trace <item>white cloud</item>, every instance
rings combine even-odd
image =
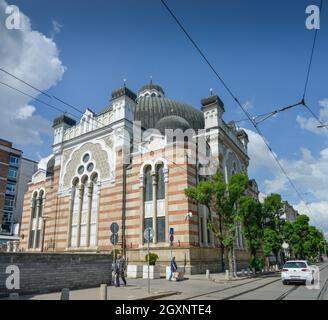
[[[301,201],[294,206],[300,213],[309,215],[311,219],[311,223],[324,231],[328,237],[328,148],[322,150],[318,156],[314,156],[308,148],[300,148],[300,158],[295,160],[287,159],[279,159],[282,165],[295,185],[301,193],[308,193],[316,201],[306,204]],[[263,183],[264,190],[260,190],[266,194],[275,193],[283,193],[291,190],[291,186],[285,176],[277,166],[258,133],[246,129],[250,141],[249,146],[250,165],[249,169],[252,175],[258,173],[264,173],[267,178]]]
[[[31,24],[29,19],[24,13],[20,12],[21,26],[21,30],[11,30],[7,29],[4,22],[8,16],[5,12],[7,4],[4,0],[0,0],[0,37],[1,41],[0,52],[0,67],[44,91],[55,85],[62,79],[65,69],[60,60],[58,49],[54,41],[41,33],[31,29]],[[32,104],[33,99],[18,93],[7,87],[0,84],[0,136],[13,142],[21,145],[42,144],[42,134],[52,134],[51,124],[48,120],[35,113],[36,109]],[[0,81],[12,86],[29,94],[34,97],[39,96],[37,92],[0,71]]]
[[[300,126],[303,129],[313,133],[316,134],[328,137],[328,130],[324,128],[318,128],[316,127],[320,124],[318,120],[313,117],[308,118],[298,115],[296,119],[297,122]],[[328,98],[319,101],[320,110],[318,116],[321,122],[325,124],[327,123],[328,125]]]

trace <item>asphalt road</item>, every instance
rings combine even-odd
[[[326,263],[320,265],[320,272],[319,285],[317,288],[313,287],[310,290],[306,285],[298,284],[283,285],[279,275],[273,275],[260,278],[241,286],[196,297],[190,299],[221,300],[328,300],[328,294],[327,290],[328,284],[328,264]]]
[[[283,285],[280,276],[280,274],[268,275],[246,280],[242,282],[229,283],[229,285],[225,284],[220,284],[199,290],[191,290],[187,292],[181,288],[180,289],[182,293],[181,296],[163,298],[166,300],[171,299],[196,300],[328,300],[328,264],[327,262],[320,265],[320,269],[319,288],[315,288],[309,289],[307,286],[298,284]]]

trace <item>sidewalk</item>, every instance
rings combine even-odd
[[[174,281],[170,282],[163,278],[161,279],[150,280],[151,288],[150,294],[148,294],[148,279],[127,279],[129,285],[120,287],[108,286],[107,289],[107,300],[150,300],[163,298],[172,299],[183,299],[189,295],[200,294],[209,290],[214,290],[244,283],[252,277],[239,277],[233,281],[226,280],[224,273],[210,274],[210,280],[206,279],[206,275],[202,274],[198,275],[187,275],[185,280],[177,282]],[[96,288],[74,290],[70,291],[70,300],[100,300],[100,287]],[[61,292],[54,292],[56,293],[40,294],[19,297],[20,300],[60,300]],[[261,274],[258,274],[254,277],[261,276]]]

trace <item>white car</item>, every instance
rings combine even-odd
[[[305,284],[307,280],[308,281],[313,284],[314,278],[315,268],[308,263],[307,261],[303,260],[291,260],[287,262],[286,262],[281,271],[281,276],[283,284],[286,285],[290,283],[291,282],[301,282]]]

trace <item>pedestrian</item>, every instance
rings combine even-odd
[[[117,260],[113,260],[112,267],[112,284],[114,284],[117,288],[117,286],[118,280],[117,282],[118,276],[118,264]]]
[[[178,267],[177,266],[174,255],[171,260],[170,267],[170,274],[169,281],[173,280],[172,279],[173,274],[176,272]]]
[[[126,279],[125,278],[126,262],[123,256],[119,255],[118,257],[117,266],[117,271],[116,286],[120,287],[120,283],[119,279],[122,278],[122,280],[125,286],[127,285]]]

